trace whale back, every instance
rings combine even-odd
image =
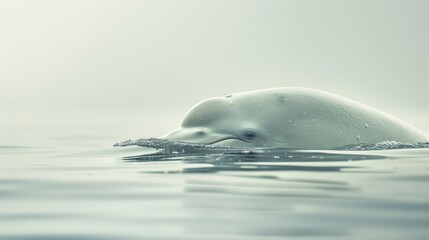
[[[406,123],[385,113],[355,101],[332,94],[320,91],[302,88],[278,88],[233,94],[225,99],[229,104],[231,115],[225,117],[235,121],[239,121],[243,123],[250,122],[260,128],[271,139],[264,145],[269,146],[308,149],[330,149],[352,144],[371,143],[376,143],[384,141],[395,141],[409,143],[428,141],[428,136]]]

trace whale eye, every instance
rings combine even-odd
[[[205,134],[205,132],[201,130],[198,131],[197,132],[196,130],[195,135],[200,136],[206,135]]]
[[[249,140],[253,140],[256,136],[256,132],[252,130],[248,130],[244,132],[244,137]]]

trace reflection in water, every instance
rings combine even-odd
[[[343,162],[352,161],[372,160],[383,159],[387,159],[388,157],[374,154],[368,155],[356,153],[355,154],[343,152],[341,154],[335,153],[311,151],[302,151],[283,149],[261,149],[253,152],[246,150],[240,150],[236,152],[230,152],[213,154],[197,153],[194,149],[193,153],[182,153],[168,154],[158,153],[143,155],[122,157],[123,161],[130,162],[175,161],[180,161],[184,163],[184,169],[176,173],[213,173],[223,171],[238,171],[242,172],[247,171],[323,171],[333,172],[340,171],[347,168],[359,168],[355,166],[348,166]],[[329,166],[317,164],[309,165],[307,163],[322,163],[335,162],[339,164]],[[301,165],[298,163],[305,163],[308,165]],[[188,163],[193,167],[186,167]],[[200,163],[201,167],[194,167]],[[156,174],[161,172],[152,172]]]

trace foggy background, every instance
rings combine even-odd
[[[315,0],[277,1],[200,0],[190,1],[134,1],[124,0],[40,1],[0,0],[0,145],[78,144],[96,146],[109,146],[117,141],[142,137],[157,137],[177,127],[186,111],[195,104],[205,98],[243,91],[274,87],[299,86],[324,90],[362,102],[398,117],[428,133],[429,45],[429,1],[394,0],[324,1]]]

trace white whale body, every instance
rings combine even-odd
[[[412,143],[429,141],[429,137],[415,128],[397,119],[371,107],[330,93],[304,88],[275,88],[232,94],[225,97],[210,98],[203,101],[194,106],[185,116],[179,128],[161,137],[166,139],[184,142],[224,146],[245,147],[273,147],[303,149],[336,149],[347,145],[377,143],[384,141],[394,141],[406,143]]]

